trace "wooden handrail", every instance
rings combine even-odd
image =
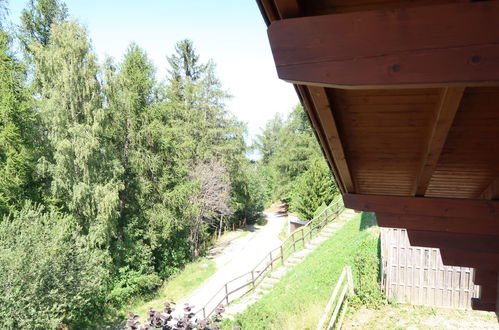
[[[341,328],[341,325],[348,306],[348,296],[353,295],[353,281],[351,267],[349,266],[345,266],[342,271],[337,283],[325,308],[322,316],[317,325],[316,330],[322,330],[327,321],[327,327],[324,329],[332,329],[336,324],[336,328]],[[338,299],[337,296],[341,288],[343,288]],[[334,305],[334,310],[331,316],[331,310]],[[340,310],[341,314],[338,320],[338,317]]]
[[[341,199],[327,207],[318,215],[308,222],[305,226],[301,227],[294,231],[276,248],[270,251],[252,270],[237,277],[225,283],[208,301],[196,314],[203,312],[203,318],[209,317],[222,302],[226,301],[228,305],[230,302],[229,296],[234,293],[250,285],[252,286],[245,294],[255,289],[257,284],[266,275],[269,268],[273,269],[274,263],[279,259],[281,259],[282,263],[287,259],[286,254],[292,245],[296,252],[296,243],[302,241],[304,247],[306,237],[312,238],[313,230],[322,228],[330,221],[335,220],[344,208]],[[227,289],[227,285],[246,276],[247,276],[252,278],[245,284],[237,288],[230,291]],[[214,306],[206,313],[208,305],[225,289],[225,295],[219,300],[219,303]],[[272,253],[277,250],[279,250],[279,254],[273,258]],[[295,239],[295,234],[299,233],[301,230],[301,237]],[[324,218],[315,225],[312,225],[319,220],[325,214]],[[285,246],[291,238],[292,242],[286,248]],[[262,264],[265,265],[262,270],[258,270]],[[337,207],[337,209],[328,214],[331,210]],[[306,234],[304,230],[308,230]]]

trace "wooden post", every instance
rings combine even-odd
[[[304,230],[302,228],[301,234],[302,232],[302,240],[304,246],[305,243]]]
[[[270,264],[272,272],[273,270],[273,265],[272,252],[270,252],[269,254],[270,260]]]
[[[225,294],[226,302],[227,306],[229,303],[228,293],[227,282],[225,285],[225,290],[226,296]]]
[[[295,241],[294,236],[295,232],[293,230],[292,237],[292,242],[294,251],[296,251]]]
[[[205,308],[204,306],[202,310],[203,312],[203,319],[206,319],[206,315]]]
[[[232,227],[232,231],[234,231],[235,230],[235,226],[233,222]]]
[[[255,281],[254,276],[254,272],[252,269],[251,273],[252,279],[253,289],[255,289]]]
[[[350,266],[345,266],[347,274],[347,278],[348,286],[349,290],[348,290],[350,295],[353,295],[354,291],[353,289],[353,285],[352,270]]]
[[[282,264],[283,266],[284,264],[284,256],[283,251],[283,247],[281,244],[280,249],[281,256]]]

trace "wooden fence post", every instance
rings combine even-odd
[[[255,281],[254,276],[254,272],[252,269],[251,274],[252,278],[253,290],[255,287]]]
[[[284,256],[283,251],[283,247],[281,244],[280,249],[281,256],[282,264],[283,266],[284,264]]]
[[[346,266],[347,274],[347,279],[349,290],[349,294],[352,295],[353,295],[354,291],[353,290],[353,285],[352,270],[350,266]]]
[[[225,285],[225,293],[226,295],[225,294],[226,301],[227,306],[229,304],[229,300],[228,293],[227,282]]]
[[[270,264],[272,272],[273,270],[273,265],[272,252],[270,252],[269,254],[270,260]]]

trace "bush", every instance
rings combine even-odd
[[[385,298],[380,288],[378,280],[379,278],[379,263],[380,261],[376,253],[377,250],[378,238],[372,238],[363,242],[362,242],[354,258],[353,268],[354,274],[354,286],[355,296],[353,299],[354,305],[363,305],[369,308],[380,308],[385,302]]]
[[[108,296],[108,302],[117,306],[127,303],[132,297],[149,293],[161,284],[161,279],[156,273],[148,274],[143,274],[137,271],[129,270],[127,266],[119,270],[121,276]]]
[[[66,323],[81,329],[88,320],[86,316],[99,314],[104,302],[106,287],[105,280],[109,275],[104,265],[107,260],[106,255],[99,250],[88,248],[85,238],[79,235],[80,229],[72,218],[57,212],[44,212],[43,208],[26,204],[18,214],[4,218],[0,225],[0,289],[2,293],[0,297],[0,324],[3,328],[14,329],[54,329]]]

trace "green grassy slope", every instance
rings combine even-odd
[[[244,329],[314,329],[319,319],[344,266],[353,265],[355,257],[361,248],[366,253],[378,256],[378,229],[375,225],[375,219],[373,213],[363,213],[354,218],[329,239],[307,257],[304,261],[289,272],[275,286],[272,291],[242,313],[236,316],[235,321],[229,320],[224,320],[222,328],[231,329],[234,324],[240,325]],[[355,267],[352,267],[356,278]]]

